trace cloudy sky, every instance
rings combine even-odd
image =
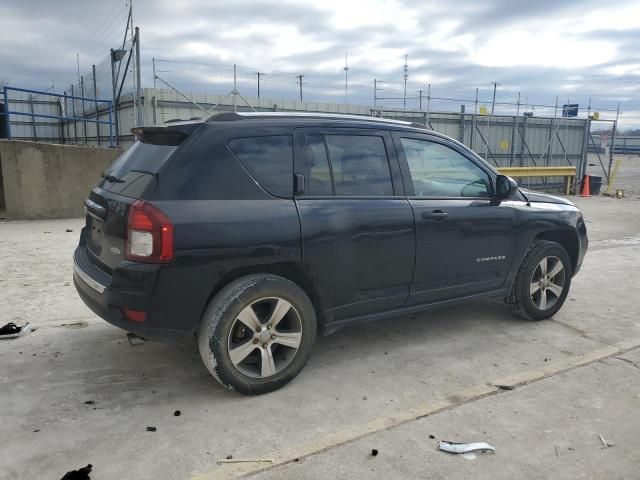
[[[472,111],[477,87],[481,104],[490,104],[494,80],[498,83],[497,102],[515,102],[520,91],[522,104],[553,105],[558,94],[560,104],[570,101],[586,107],[591,97],[593,108],[609,119],[620,101],[622,127],[640,127],[640,2],[621,0],[609,3],[601,0],[495,0],[421,1],[399,0],[324,0],[320,2],[285,0],[133,0],[134,23],[141,28],[143,85],[152,86],[151,58],[170,60],[157,62],[158,75],[183,91],[228,92],[231,87],[232,64],[238,64],[241,93],[250,96],[256,93],[256,71],[262,71],[261,96],[294,99],[299,93],[296,74],[303,74],[304,100],[345,102],[343,65],[348,51],[350,103],[373,105],[373,78],[381,81],[378,96],[388,98],[378,103],[391,107],[401,106],[404,54],[409,54],[408,108],[418,108],[419,89],[425,94],[430,82],[432,96],[452,98],[456,101],[433,100],[432,107],[441,110],[457,110],[464,101]],[[76,77],[76,52],[84,74],[95,64],[108,83],[108,63],[102,62],[110,48],[121,42],[129,4],[122,0],[3,0],[0,6],[0,28],[3,40],[0,50],[0,77],[14,86],[65,89]],[[515,107],[498,104],[496,112],[511,112]],[[537,106],[536,114],[553,113],[553,109]]]

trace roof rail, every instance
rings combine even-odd
[[[387,123],[424,128],[423,126],[412,122],[385,118],[373,117],[362,115],[342,114],[307,112],[272,112],[266,111],[264,112],[224,112],[211,116],[207,121],[231,121],[251,118],[278,117],[282,118],[291,117],[321,118],[334,119],[346,119],[380,123]]]

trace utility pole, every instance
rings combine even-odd
[[[260,98],[260,76],[265,74],[263,73],[258,71],[257,73],[256,71],[257,79],[257,97]]]
[[[237,112],[237,68],[235,63],[234,62],[233,69],[233,92],[232,90],[234,101],[234,112]]]
[[[139,27],[135,27],[135,34],[134,38],[135,44],[135,51],[136,59],[135,63],[136,77],[136,98],[138,107],[137,110],[137,126],[142,126],[144,122],[143,117],[142,105],[141,88],[141,79],[140,56],[140,36]]]
[[[345,104],[347,104],[348,94],[348,69],[349,71],[348,62],[348,54],[349,53],[345,52],[345,64],[344,68],[345,74]]]
[[[153,57],[152,60],[153,79],[154,90],[155,88],[156,90],[156,72],[155,57]]]
[[[502,85],[498,83],[494,81],[495,82],[491,82],[494,87],[493,92],[493,98],[492,102],[491,115],[495,114],[494,113],[495,101],[496,96],[496,92],[497,86]]]
[[[407,110],[406,109],[407,86],[408,72],[408,56],[409,55],[405,54],[405,63],[403,68],[404,70],[403,79],[404,77],[404,86],[403,105],[403,109]]]
[[[373,90],[374,104],[374,109],[378,108],[377,107],[377,81],[374,77],[374,86]]]
[[[419,89],[421,90],[418,90],[419,96],[419,110],[422,110],[422,96],[423,90]]]
[[[302,78],[305,76],[301,74],[297,75],[297,76],[299,84],[299,89],[300,99],[301,103],[303,101],[302,84]]]

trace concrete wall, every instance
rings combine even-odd
[[[6,212],[3,216],[9,219],[44,219],[78,217],[83,215],[83,202],[90,190],[100,179],[100,175],[115,159],[123,150],[107,148],[61,145],[10,140],[1,140],[0,145],[0,205],[4,204]]]

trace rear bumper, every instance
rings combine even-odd
[[[73,279],[75,287],[81,299],[93,312],[109,323],[124,330],[148,339],[186,343],[193,338],[196,319],[183,323],[163,313],[163,302],[167,302],[167,296],[158,291],[156,287],[160,265],[140,265],[132,263],[114,271],[112,276],[101,270],[93,263],[85,246],[80,244],[74,253],[74,268]],[[142,323],[134,322],[124,318],[123,308],[143,311],[147,313],[147,319]],[[185,328],[174,328],[181,325]]]

